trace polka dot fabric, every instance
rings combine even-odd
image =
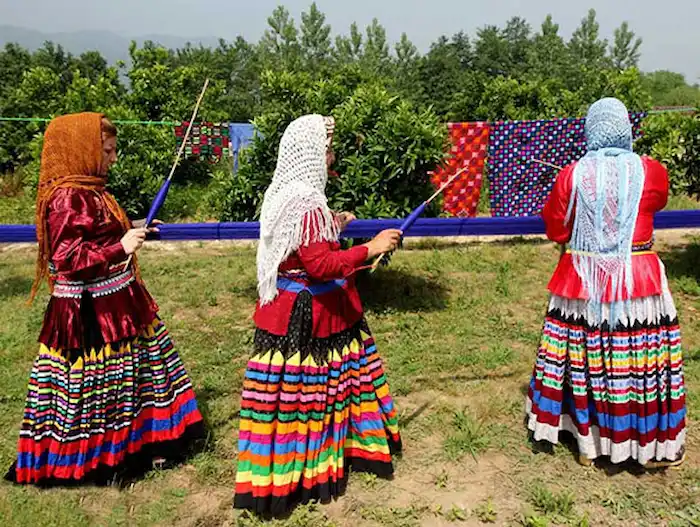
[[[485,122],[473,122],[471,123],[452,123],[448,124],[451,144],[450,156],[442,168],[431,174],[431,181],[437,189],[461,169],[468,168],[465,172],[452,183],[444,192],[444,211],[453,216],[462,217],[472,217],[476,216],[482,185],[485,162],[488,151],[489,129],[489,124]]]
[[[493,123],[489,149],[489,170],[491,211],[493,216],[532,216],[539,215],[551,190],[558,171],[548,166],[532,161],[537,160],[564,167],[576,161],[586,153],[586,143],[584,133],[585,119],[577,118],[540,121],[512,121]],[[642,120],[646,117],[646,113],[630,114],[635,138],[640,136]]]

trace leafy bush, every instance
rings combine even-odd
[[[700,195],[700,115],[676,114],[660,114],[648,116],[644,124],[644,134],[638,141],[636,147],[640,153],[647,154],[663,163],[669,171],[671,190],[674,194],[684,193],[694,196]]]
[[[213,218],[248,220],[256,218],[263,192],[272,177],[280,136],[290,121],[305,113],[333,114],[338,120],[336,143],[340,179],[332,180],[327,188],[333,208],[354,210],[362,217],[403,216],[431,191],[425,174],[441,159],[446,133],[443,121],[460,121],[547,118],[584,115],[589,104],[603,96],[617,96],[632,110],[646,110],[653,104],[697,104],[700,90],[672,71],[640,75],[638,49],[615,42],[612,47],[602,40],[595,12],[591,10],[567,41],[551,16],[537,30],[517,16],[500,26],[484,27],[471,36],[463,32],[438,38],[423,57],[405,34],[392,51],[383,28],[376,19],[364,32],[354,23],[348,35],[331,28],[315,5],[303,15],[300,26],[282,5],[268,19],[268,29],[257,44],[239,37],[214,47],[190,46],[172,51],[152,42],[130,46],[130,63],[110,67],[98,51],[74,56],[52,42],[33,52],[9,43],[0,52],[0,116],[41,119],[72,112],[103,111],[115,119],[169,121],[188,119],[205,77],[212,81],[200,109],[199,120],[240,122],[254,119],[261,134],[244,156],[240,172],[232,179],[229,168],[185,161],[176,174],[174,187],[162,213],[162,218]],[[169,127],[134,125],[120,127],[120,161],[113,171],[109,186],[132,216],[142,216],[169,171],[176,142]],[[698,193],[698,119],[652,118],[640,147],[668,164],[675,193]],[[0,122],[0,173],[26,168],[27,200],[36,186],[44,122]],[[625,24],[619,31],[632,43],[633,35]],[[479,211],[484,211],[488,195],[484,192]]]
[[[117,164],[110,171],[108,186],[120,204],[131,217],[142,217],[146,215],[153,199],[170,171],[176,153],[176,141],[172,128],[165,126],[149,126],[141,124],[123,124],[118,126],[119,132],[118,142],[119,156]],[[207,184],[211,178],[211,167],[204,161],[183,160],[178,167],[173,178],[173,193],[182,196],[178,201],[183,207],[187,201],[193,201],[183,196],[182,187]],[[105,107],[104,103],[113,101],[112,96],[99,98],[89,106],[103,112],[112,120],[135,121],[142,116],[123,104]],[[192,203],[181,209],[176,202],[172,204],[169,196],[159,217],[166,219],[173,219],[192,215]],[[67,99],[74,98],[77,90],[68,90]],[[35,159],[39,159],[39,151],[35,151]]]
[[[328,193],[331,206],[338,210],[353,210],[360,217],[388,217],[403,216],[429,196],[431,188],[426,174],[442,159],[446,141],[446,130],[438,117],[430,110],[417,111],[411,104],[391,94],[378,82],[351,75],[338,74],[329,79],[317,81],[304,74],[267,72],[263,80],[263,112],[254,122],[259,133],[243,156],[239,173],[219,192],[222,214],[225,220],[247,221],[257,217],[265,188],[269,185],[275,168],[278,145],[285,129],[290,122],[303,114],[316,113],[335,116],[337,123],[334,146],[338,162],[335,168],[342,176],[329,182]]]

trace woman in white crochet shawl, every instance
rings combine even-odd
[[[400,449],[397,413],[390,395],[381,360],[364,317],[362,306],[353,274],[370,259],[397,246],[401,233],[396,230],[384,231],[367,244],[343,251],[338,243],[339,233],[354,216],[347,213],[336,215],[329,209],[325,192],[329,168],[335,159],[331,146],[335,121],[319,115],[307,115],[292,122],[282,137],[275,174],[264,199],[261,215],[261,231],[257,259],[259,300],[254,317],[256,326],[254,357],[248,363],[242,394],[235,506],[262,514],[283,515],[297,503],[315,500],[326,502],[344,492],[349,468],[388,477],[393,473],[392,454]]]

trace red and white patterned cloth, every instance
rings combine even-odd
[[[464,217],[472,217],[476,216],[482,185],[485,162],[488,151],[488,144],[490,128],[488,122],[473,122],[469,123],[449,123],[448,125],[452,147],[450,151],[450,156],[442,167],[431,174],[431,182],[438,188],[461,169],[468,168],[465,172],[452,183],[444,192],[444,211],[453,216]]]

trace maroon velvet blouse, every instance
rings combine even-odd
[[[86,331],[99,335],[104,343],[113,343],[134,338],[156,318],[158,307],[144,286],[134,279],[132,269],[125,269],[126,255],[120,241],[125,233],[122,225],[106,208],[96,192],[82,189],[65,188],[55,191],[48,208],[48,232],[50,247],[50,270],[56,281],[56,287],[47,307],[39,342],[49,347],[65,350],[82,348]],[[91,305],[88,318],[85,308],[85,294],[89,294]],[[79,291],[88,286],[92,292],[80,295]]]

